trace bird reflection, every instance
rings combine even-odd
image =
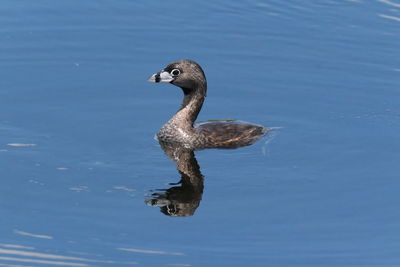
[[[193,215],[201,201],[204,187],[203,176],[200,171],[200,167],[195,157],[194,150],[189,149],[179,145],[160,141],[161,148],[164,150],[165,154],[175,162],[176,162],[178,171],[180,174],[181,178],[179,182],[171,185],[175,185],[167,189],[152,194],[150,199],[146,201],[146,204],[160,207],[162,213],[169,216],[180,217]]]
[[[159,140],[159,144],[167,156],[173,160],[177,165],[177,169],[181,177],[179,183],[171,183],[172,187],[160,190],[150,195],[149,199],[145,201],[148,205],[160,207],[161,212],[169,216],[179,217],[192,216],[198,207],[201,201],[204,187],[203,176],[200,171],[200,167],[195,157],[194,150],[175,143],[170,143]],[[227,149],[234,149],[250,145],[253,143],[239,142],[227,145],[222,148]],[[200,147],[195,150],[206,149]]]

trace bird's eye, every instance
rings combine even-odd
[[[173,69],[170,73],[171,75],[176,76],[177,76],[181,73],[179,69]]]

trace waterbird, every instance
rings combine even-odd
[[[169,121],[165,123],[157,134],[158,141],[160,141],[178,144],[191,149],[220,148],[234,148],[251,145],[267,133],[269,129],[263,126],[236,120],[215,120],[195,124],[195,122],[204,102],[207,91],[207,82],[205,74],[200,65],[193,60],[183,59],[168,64],[165,68],[149,77],[148,81],[158,83],[170,83],[181,88],[184,95],[183,100],[179,109]]]

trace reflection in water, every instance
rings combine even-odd
[[[14,233],[21,235],[33,237],[37,238],[46,239],[53,239],[53,237],[52,236],[44,235],[35,234],[23,231],[21,231],[16,229],[15,228]]]
[[[185,216],[192,216],[199,205],[201,200],[204,186],[203,177],[200,171],[200,167],[195,157],[194,151],[178,145],[160,141],[161,148],[162,148],[167,156],[177,163],[177,168],[181,176],[181,180],[177,183],[173,184],[174,186],[161,192],[154,193],[151,195],[151,199],[146,201],[147,204],[160,207],[161,212],[169,216],[174,216],[178,217]]]
[[[177,163],[177,168],[182,179],[177,183],[170,183],[174,186],[164,190],[159,190],[151,195],[149,200],[145,203],[152,206],[158,206],[165,215],[177,217],[192,216],[199,205],[202,197],[204,187],[203,176],[200,171],[200,167],[195,157],[194,150],[177,144],[164,142],[159,140],[160,145],[167,156]],[[224,149],[234,149],[245,146],[252,145],[247,143],[235,143]],[[268,131],[274,130],[279,128],[272,128]]]
[[[101,266],[118,265],[128,265],[137,264],[137,262],[122,262],[110,260],[103,260],[94,258],[67,256],[68,255],[56,254],[48,253],[48,251],[44,252],[37,252],[34,247],[30,247],[17,244],[6,244],[0,243],[0,266],[45,266],[64,266],[87,267],[101,264]],[[10,264],[10,262],[14,262],[19,264]]]

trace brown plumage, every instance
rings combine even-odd
[[[195,125],[197,130],[202,137],[207,141],[205,143],[207,147],[230,148],[234,148],[238,147],[251,145],[255,142],[267,132],[267,128],[257,125],[247,123],[239,121],[216,121],[214,122],[208,122],[200,123]]]
[[[161,71],[152,75],[148,80],[152,82],[166,82],[171,83],[179,87],[183,90],[184,96],[181,107],[177,112],[160,130],[157,136],[161,141],[175,143],[179,144],[192,149],[215,148],[235,148],[252,144],[258,140],[267,133],[268,128],[258,125],[237,121],[217,121],[205,122],[193,125],[202,107],[207,91],[207,83],[205,75],[201,67],[195,62],[191,60],[180,60],[170,64]]]

